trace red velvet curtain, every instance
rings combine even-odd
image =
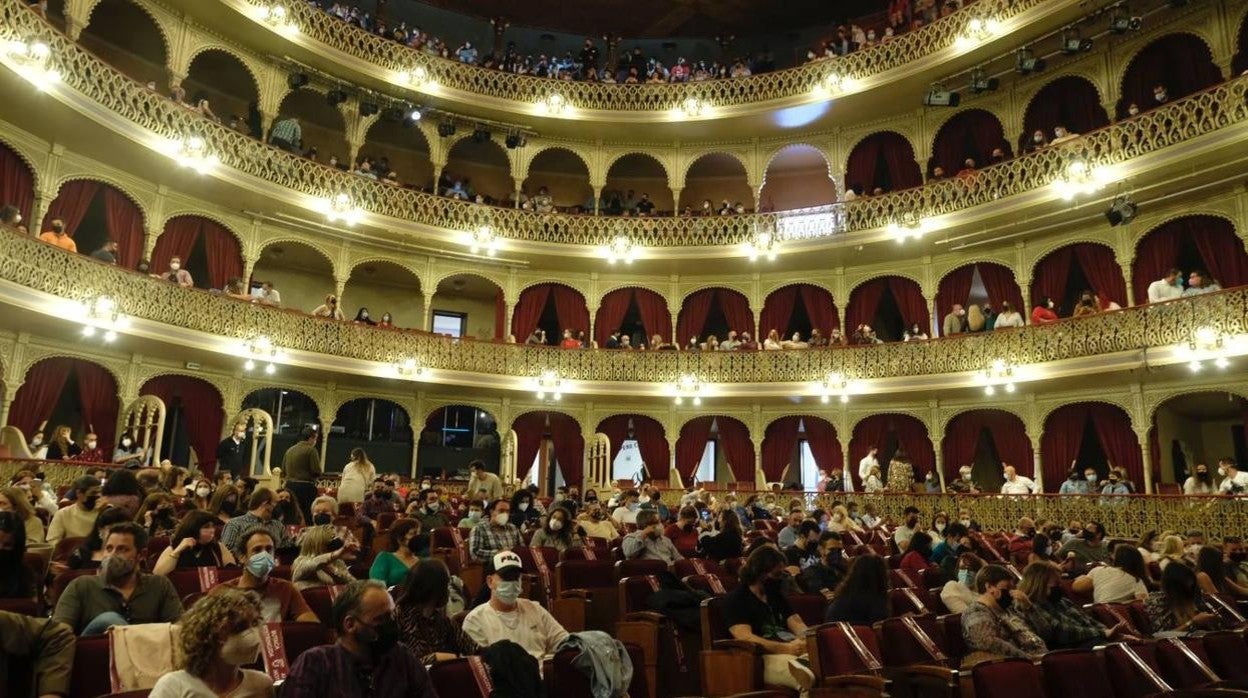
[[[570,416],[560,413],[550,413],[550,430],[555,458],[566,484],[579,486],[583,478],[584,454],[584,438],[579,423]]]
[[[1209,47],[1204,41],[1189,33],[1175,33],[1166,35],[1149,44],[1133,58],[1124,75],[1120,102],[1118,106],[1120,116],[1126,114],[1128,105],[1135,102],[1142,111],[1157,105],[1152,92],[1156,84],[1164,85],[1171,101],[1194,93],[1212,86],[1222,81],[1220,70],[1213,61]]]
[[[827,290],[820,287],[808,284],[799,284],[803,304],[813,327],[818,328],[825,338],[830,336],[830,330],[834,328],[840,328],[840,322],[839,313],[832,296]]]
[[[708,288],[694,293],[686,298],[678,315],[677,328],[678,337],[674,339],[673,343],[683,348],[688,340],[693,336],[701,339],[712,303],[717,293],[717,288]]]
[[[212,475],[215,470],[216,447],[219,440],[224,419],[222,397],[215,387],[203,380],[187,376],[167,375],[150,379],[140,390],[140,395],[153,395],[163,400],[167,408],[171,408],[174,399],[179,398],[189,440],[199,459],[199,468]]]
[[[876,185],[891,190],[898,190],[917,186],[923,182],[919,166],[915,160],[912,146],[902,135],[889,131],[872,134],[855,145],[848,159],[846,171],[846,187],[861,186],[865,192],[870,192]],[[887,172],[879,172],[881,160],[886,168]]]
[[[854,428],[850,443],[850,470],[852,474],[846,473],[853,478],[856,491],[862,492],[862,482],[858,474],[858,464],[873,446],[882,450],[886,447],[892,419],[897,415],[887,414],[876,414],[860,421]]]
[[[898,443],[906,452],[915,469],[916,474],[921,476],[932,470],[934,466],[934,448],[925,426],[918,419],[905,415],[892,415],[892,425],[897,437]]]
[[[1085,134],[1107,125],[1109,120],[1096,89],[1087,79],[1080,76],[1065,76],[1056,79],[1046,85],[1035,94],[1028,105],[1024,120],[1023,143],[1027,142],[1035,130],[1043,130],[1051,139],[1055,127],[1061,123],[1072,133]]]
[[[714,417],[708,416],[693,418],[682,427],[676,445],[676,466],[684,482],[688,484],[696,471],[706,447]]]
[[[75,361],[74,368],[78,382],[81,413],[85,424],[90,428],[94,429],[105,449],[116,441],[115,432],[119,409],[118,389],[113,375],[105,369],[97,364],[84,361]]]
[[[630,418],[633,423],[633,435],[638,444],[642,458],[652,479],[665,482],[670,476],[670,451],[662,425],[650,417],[640,415],[620,414],[607,418],[598,425],[597,431],[608,436],[611,446],[610,458],[613,463],[619,452],[622,443],[628,436],[628,425]]]
[[[1176,264],[1179,250],[1185,240],[1193,242],[1207,268],[1207,272],[1225,288],[1248,284],[1248,255],[1229,221],[1215,216],[1195,215],[1175,219],[1147,233],[1138,243],[1136,257],[1132,270],[1132,281],[1138,303],[1145,302],[1148,285]]]
[[[998,119],[990,113],[981,109],[971,109],[957,113],[941,126],[933,142],[932,167],[940,165],[948,177],[962,169],[966,158],[973,158],[979,168],[989,165],[989,157],[993,149],[999,147],[1008,152],[1009,146],[1005,139],[1003,129]]]
[[[903,277],[887,277],[888,284],[907,327],[914,323],[918,323],[922,328],[930,327],[930,310],[918,284],[911,280]]]
[[[733,418],[720,416],[717,420],[718,432],[718,442],[732,471],[734,482],[755,482],[755,456],[752,442],[747,427],[741,422]]]
[[[1102,245],[1081,243],[1074,246],[1074,258],[1092,287],[1093,292],[1097,294],[1102,303],[1115,302],[1124,307],[1127,305],[1127,294],[1121,268],[1117,263],[1111,249]]]
[[[798,440],[798,432],[802,418],[798,416],[786,416],[772,422],[767,428],[761,448],[762,468],[768,482],[776,482],[786,475],[784,471],[791,462],[793,453]],[[787,475],[791,481],[793,473]]]
[[[1054,299],[1056,303],[1060,303],[1065,294],[1066,285],[1069,277],[1070,266],[1074,256],[1074,245],[1069,245],[1053,251],[1048,254],[1037,263],[1033,271],[1033,279],[1031,285],[1031,301],[1032,305],[1038,305],[1043,297],[1047,296]],[[1023,312],[1026,317],[1030,317],[1030,308]]]
[[[831,423],[821,418],[807,415],[802,417],[805,429],[806,439],[816,463],[821,468],[830,471],[835,468],[843,466],[843,453],[835,429]]]
[[[795,306],[799,289],[797,285],[789,285],[775,291],[766,297],[760,318],[760,334],[766,335],[771,329],[776,329],[781,338],[786,338],[788,325],[791,320]]]
[[[506,332],[506,304],[504,292],[498,288],[495,295],[495,304],[494,339],[501,340],[505,338]]]
[[[23,160],[11,149],[0,143],[0,205],[15,205],[22,215],[23,221],[30,229],[35,225],[30,220],[34,198],[34,180],[32,172]]]
[[[651,290],[637,287],[634,294],[634,299],[637,305],[642,324],[648,338],[656,334],[668,341],[679,346],[681,342],[680,338],[672,336],[671,316],[665,298]]]
[[[533,464],[543,437],[546,432],[546,412],[538,411],[521,415],[514,420],[512,430],[516,433],[517,441],[516,462],[517,476],[522,479],[527,475]]]
[[[171,219],[167,222],[161,235],[157,238],[150,262],[153,272],[162,273],[168,269],[169,261],[176,256],[186,261],[199,238],[203,225],[203,219],[196,216],[180,216]]]
[[[1077,403],[1060,407],[1049,415],[1045,422],[1041,443],[1041,461],[1047,491],[1057,491],[1060,487],[1060,483],[1066,479],[1072,462],[1076,460],[1081,449],[1085,426],[1089,416],[1089,403]]]
[[[741,331],[745,330],[761,342],[762,332],[755,329],[754,324],[754,317],[750,309],[748,299],[741,293],[727,289],[719,289],[717,295],[718,301],[729,327]]]
[[[224,289],[229,280],[241,277],[243,272],[242,256],[238,240],[232,233],[214,221],[205,219],[201,229],[204,236],[204,246],[211,288]]]
[[[1138,488],[1143,489],[1143,470],[1142,455],[1136,434],[1132,429],[1129,417],[1118,407],[1102,403],[1090,403],[1088,411],[1104,451],[1111,465],[1124,468],[1128,476]]]
[[[981,433],[986,428],[995,447],[998,456],[1003,463],[1013,465],[1020,474],[1033,475],[1034,459],[1024,426],[1017,416],[1002,410],[984,409],[965,412],[955,417],[947,427],[942,447],[943,458],[946,478],[954,478],[961,466],[973,462]]]
[[[59,218],[64,221],[66,230],[72,237],[76,232],[101,186],[106,186],[94,180],[74,180],[63,185],[56,197],[49,206],[41,225],[40,231],[48,231],[52,220]],[[81,252],[90,254],[91,250],[85,250]]]
[[[1154,281],[1159,279],[1176,264],[1182,236],[1192,235],[1199,227],[1194,225],[1193,216],[1172,221],[1148,233],[1137,243],[1136,254],[1132,264],[1132,282],[1136,304],[1148,303],[1147,287]]]
[[[518,342],[524,342],[536,328],[547,303],[551,290],[549,284],[541,284],[529,288],[522,292],[513,311],[512,326],[512,333]]]
[[[1008,301],[1013,309],[1027,317],[1030,311],[1025,306],[1021,291],[1012,271],[1004,266],[992,263],[978,263],[978,269],[981,280],[988,294],[989,302],[997,312],[1000,312],[1003,301]]]
[[[938,318],[943,322],[943,318],[950,312],[954,304],[967,305],[973,281],[976,265],[972,263],[958,268],[948,273],[940,280],[936,300]]]
[[[20,429],[28,440],[41,422],[49,419],[64,389],[70,372],[76,359],[58,358],[45,359],[38,362],[27,371],[24,382],[18,389],[10,409],[8,422]],[[50,424],[49,428],[56,427]]]
[[[897,134],[889,133],[891,137],[887,139],[882,148],[884,161],[887,166],[891,185],[887,189],[891,191],[896,191],[919,186],[923,183],[921,169],[916,159],[912,146],[905,138]]]
[[[859,325],[873,323],[885,290],[888,288],[888,277],[880,277],[863,283],[852,290],[846,312],[845,332],[851,335]]]
[[[572,329],[574,335],[579,331],[587,332],[589,328],[589,315],[584,295],[570,287],[559,284],[551,284],[560,331],[567,329]]]
[[[596,315],[594,325],[594,337],[600,347],[605,347],[607,340],[613,332],[618,331],[635,295],[633,288],[621,288],[606,294],[601,300]]]
[[[1224,289],[1248,284],[1248,256],[1245,252],[1243,241],[1239,239],[1229,221],[1215,217],[1206,217],[1208,224],[1193,235],[1192,240],[1213,277]]]
[[[860,186],[864,192],[869,193],[877,182],[876,170],[880,159],[880,153],[884,139],[887,134],[879,133],[867,137],[855,145],[849,155],[845,175],[847,189]]]
[[[119,266],[129,269],[136,268],[143,252],[145,233],[142,213],[138,206],[125,195],[111,187],[104,187],[105,207],[109,238],[118,243],[117,262]]]

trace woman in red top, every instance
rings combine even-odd
[[[1037,306],[1033,310],[1031,319],[1033,325],[1039,325],[1050,324],[1059,320],[1057,315],[1054,310],[1055,304],[1051,298],[1045,296]]]
[[[923,579],[921,572],[925,570],[939,571],[938,567],[929,562],[932,551],[932,539],[927,533],[920,531],[914,534],[909,542],[907,550],[900,563],[900,568],[911,579],[916,583],[922,583]]]
[[[680,553],[687,557],[693,555],[696,551],[700,531],[698,510],[694,507],[687,505],[680,510],[677,523],[669,524],[664,532],[665,536],[670,539]]]
[[[581,343],[576,339],[573,336],[572,330],[568,329],[564,329],[560,347],[566,349],[577,349],[581,348]]]

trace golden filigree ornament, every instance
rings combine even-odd
[[[54,66],[53,52],[49,44],[41,40],[35,39],[24,40],[14,39],[4,43],[4,57],[12,69],[43,92],[61,81],[61,72]]]

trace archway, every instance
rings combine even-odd
[[[717,483],[728,488],[734,483],[745,483],[745,488],[752,489],[755,485],[755,464],[753,447],[748,428],[740,420],[721,415],[695,417],[683,425],[676,446],[676,465],[686,486],[693,481]]]
[[[155,395],[165,403],[166,410],[165,433],[162,440],[162,452],[157,460],[169,459],[176,464],[191,464],[189,453],[193,448],[199,469],[211,475],[215,471],[217,446],[221,436],[224,416],[222,396],[215,386],[202,379],[183,375],[162,375],[148,380],[140,389],[139,395]]]
[[[1030,291],[1032,305],[1039,305],[1045,296],[1053,299],[1059,315],[1066,316],[1071,314],[1083,290],[1091,290],[1100,300],[1102,308],[1113,307],[1109,304],[1126,305],[1126,287],[1121,270],[1114,257],[1113,251],[1108,246],[1096,243],[1074,243],[1051,251],[1038,261],[1033,270]]]
[[[823,152],[812,146],[804,144],[793,144],[780,149],[770,160],[764,173],[764,183],[760,193],[760,211],[781,211],[832,204],[838,200],[836,186],[831,177],[830,166]]]
[[[730,154],[719,152],[703,154],[690,164],[685,174],[685,181],[678,208],[688,207],[694,210],[699,208],[703,200],[710,200],[717,209],[723,200],[735,207],[739,202],[748,211],[752,211],[754,204],[753,195],[745,168],[741,161]]]
[[[1232,61],[1232,75],[1238,75],[1248,70],[1248,14],[1240,23],[1238,34],[1236,41],[1236,52]]]
[[[197,215],[183,215],[166,220],[164,230],[157,240],[152,254],[151,267],[154,272],[162,273],[166,270],[172,257],[179,257],[183,266],[191,275],[196,287],[202,288],[225,289],[230,282],[241,277],[243,273],[243,262],[239,241],[231,231],[215,221]]]
[[[861,491],[862,483],[860,464],[872,447],[878,448],[877,459],[880,464],[882,481],[887,482],[887,466],[900,449],[906,454],[913,466],[916,478],[921,479],[934,468],[935,456],[932,442],[925,423],[910,415],[894,413],[884,413],[870,416],[860,421],[855,425],[850,443],[850,462],[856,490]]]
[[[522,343],[537,330],[544,330],[547,344],[558,345],[564,330],[570,330],[575,338],[580,331],[588,334],[589,316],[586,301],[580,291],[559,283],[545,283],[529,287],[522,292],[513,312],[512,323],[512,334]]]
[[[242,401],[241,410],[256,408],[263,410],[273,417],[274,427],[272,452],[276,463],[280,463],[281,456],[300,439],[300,432],[304,426],[313,425],[321,429],[321,417],[317,403],[304,393],[293,389],[277,387],[266,387],[251,391]],[[259,450],[263,451],[264,443],[260,443]],[[249,434],[247,438],[254,438],[254,434]]]
[[[470,201],[480,194],[484,203],[496,205],[511,205],[514,192],[509,158],[503,146],[492,139],[479,140],[471,136],[460,139],[452,146],[447,156],[447,162],[438,181],[438,192],[444,195],[458,183]]]
[[[1220,458],[1231,457],[1238,463],[1248,462],[1248,439],[1245,434],[1248,424],[1248,400],[1237,394],[1226,392],[1201,391],[1174,396],[1161,403],[1154,412],[1152,422],[1158,447],[1153,464],[1154,472],[1160,475],[1156,482],[1174,483],[1170,491],[1178,493],[1186,479],[1194,473],[1196,464],[1206,464],[1210,477],[1210,485],[1216,490],[1219,484],[1217,462]]]
[[[747,298],[741,292],[725,288],[713,287],[698,291],[685,298],[678,315],[676,345],[683,347],[691,340],[702,342],[711,336],[727,338],[729,331],[748,332],[755,340],[759,339],[755,331],[754,318]]]
[[[884,341],[898,341],[902,339],[905,329],[916,323],[925,330],[931,326],[930,311],[917,282],[901,276],[883,276],[865,282],[854,288],[850,295],[846,311],[846,333],[852,335],[863,324],[874,329],[877,337]]]
[[[1034,478],[1034,457],[1024,423],[1018,416],[1008,411],[996,409],[978,409],[964,412],[956,416],[947,424],[942,442],[943,468],[946,481],[951,483],[962,466],[971,465],[974,479],[983,492],[998,491],[1003,483],[1002,467],[1007,464],[1014,466],[1018,474]]]
[[[657,159],[645,153],[630,153],[619,158],[610,165],[601,197],[600,212],[610,215],[618,215],[627,208],[630,215],[635,215],[637,204],[645,193],[656,208],[651,215],[659,215],[672,212],[674,208],[667,171]]]
[[[602,420],[597,426],[596,431],[606,435],[610,441],[612,469],[612,480],[631,479],[643,469],[647,480],[666,482],[670,477],[671,454],[664,428],[661,423],[650,417],[634,414],[617,414]],[[622,458],[621,453],[626,440],[633,443]],[[629,455],[634,452],[639,456],[640,464]]]
[[[819,478],[819,471],[830,472],[843,466],[843,454],[835,428],[825,419],[811,415],[796,415],[779,418],[768,425],[761,446],[762,468],[768,482],[783,482],[790,486],[797,483],[806,491],[815,491]]]
[[[410,416],[406,409],[391,400],[367,397],[351,400],[340,406],[332,425],[326,446],[325,470],[329,472],[340,471],[349,460],[351,451],[356,448],[363,449],[380,472],[396,473],[405,475],[411,472],[414,448],[413,433]]]
[[[191,104],[198,104],[200,99],[208,99],[210,108],[223,124],[229,125],[246,134],[259,138],[261,125],[258,107],[259,96],[256,78],[239,58],[229,52],[218,49],[208,49],[196,55],[188,68],[187,77],[182,83]]]
[[[34,174],[28,165],[19,154],[5,143],[0,142],[0,201],[5,205],[14,205],[21,215],[22,219],[19,225],[28,230],[32,225],[31,220],[34,198]]]
[[[1132,285],[1137,305],[1148,301],[1148,286],[1163,276],[1170,268],[1177,267],[1187,272],[1199,271],[1208,277],[1206,282],[1217,282],[1223,289],[1248,284],[1248,255],[1231,222],[1225,218],[1209,215],[1190,215],[1174,219],[1154,228],[1141,237],[1137,244],[1132,266]],[[1189,282],[1191,278],[1185,277],[1183,282]]]
[[[322,252],[304,243],[291,240],[269,243],[263,248],[252,272],[251,286],[256,286],[268,281],[281,295],[283,307],[301,309],[307,312],[321,304],[326,295],[334,293],[336,287],[332,263]]]
[[[381,322],[385,313],[390,313],[394,327],[427,329],[431,328],[421,326],[423,307],[420,281],[412,271],[395,263],[381,260],[374,260],[357,265],[352,269],[340,299],[340,306],[347,319],[360,318],[360,312],[367,310],[370,320]]]
[[[114,375],[98,363],[76,358],[54,357],[35,362],[27,371],[10,408],[9,422],[20,429],[28,439],[42,422],[47,422],[45,441],[50,440],[54,429],[61,424],[70,427],[74,441],[81,445],[83,434],[93,429],[99,438],[99,447],[109,456],[116,441],[116,427],[119,411],[118,388]]]
[[[41,230],[50,230],[52,221],[59,219],[63,221],[65,229],[73,239],[80,254],[89,255],[102,247],[107,240],[118,242],[117,265],[130,269],[136,268],[142,253],[145,237],[143,212],[133,200],[113,186],[94,180],[73,180],[63,184],[56,197],[49,206],[42,222]]]
[[[299,153],[326,164],[334,157],[340,163],[347,163],[350,154],[345,132],[346,127],[344,117],[337,107],[329,105],[325,94],[306,88],[292,90],[284,97],[279,107],[276,122],[292,116],[298,120],[301,128],[301,141],[297,146]]]
[[[989,304],[995,312],[1001,312],[1007,302],[1010,308],[1026,316],[1028,312],[1012,270],[1004,265],[986,262],[978,262],[961,266],[947,273],[940,281],[936,298],[937,318],[943,318],[951,311],[954,304],[959,304],[964,306]]]
[[[506,338],[507,330],[506,305],[502,289],[492,280],[473,274],[458,274],[443,279],[438,283],[430,313],[431,321],[438,325],[436,318],[443,317],[447,323],[459,318],[466,338],[491,338],[501,340]]]
[[[588,165],[579,155],[565,148],[554,147],[545,149],[534,156],[529,165],[527,178],[524,183],[525,193],[531,197],[537,195],[541,187],[546,187],[556,209],[562,212],[594,213],[593,188],[590,183]]]
[[[490,472],[499,472],[501,440],[495,415],[475,405],[456,404],[437,408],[427,415],[419,441],[417,460],[420,475],[433,475],[442,481],[461,475],[466,475],[472,461],[481,460]]]
[[[1049,139],[1053,137],[1054,128],[1059,125],[1064,126],[1071,133],[1084,134],[1107,125],[1109,120],[1095,86],[1085,77],[1074,75],[1066,75],[1053,80],[1037,91],[1028,104],[1024,117],[1024,130],[1020,137],[1020,151],[1024,148],[1034,132],[1041,129]]]
[[[1143,492],[1142,454],[1129,417],[1123,409],[1115,405],[1098,402],[1082,402],[1065,405],[1055,410],[1046,417],[1041,444],[1041,456],[1046,490],[1056,491],[1067,476],[1073,462],[1074,467],[1096,469],[1100,478],[1104,479],[1110,465],[1124,467],[1137,492]]]
[[[643,343],[653,349],[651,339],[656,334],[665,341],[676,342],[672,336],[671,315],[664,297],[649,289],[634,287],[624,287],[609,292],[601,299],[595,316],[594,329],[594,338],[600,348],[605,347],[611,334],[617,331],[629,336],[631,346],[636,347]]]
[[[902,135],[891,131],[876,132],[859,141],[850,152],[845,173],[847,191],[852,190],[859,195],[870,195],[877,189],[887,192],[905,189],[921,185],[923,180],[911,143]]]
[[[974,167],[981,168],[993,164],[993,149],[1002,149],[1004,159],[1010,156],[1010,146],[1006,139],[1000,120],[991,112],[981,109],[967,109],[956,114],[942,124],[933,141],[933,154],[928,163],[928,175],[933,175],[935,166],[943,168],[945,176],[951,176],[964,168],[966,159],[974,160]]]
[[[145,84],[151,82],[161,89],[165,88],[168,79],[166,46],[162,32],[150,15],[128,0],[101,0],[94,8],[78,40],[81,45],[132,79]]]
[[[388,111],[370,126],[360,152],[360,159],[367,158],[371,160],[371,167],[378,177],[386,177],[393,171],[393,180],[406,187],[426,192],[433,192],[433,168],[429,145],[424,134],[409,119],[397,120],[387,115]],[[348,163],[341,163],[342,167],[346,167]]]
[[[782,338],[787,338],[796,331],[803,339],[811,337],[812,330],[817,329],[824,338],[830,337],[832,329],[840,329],[839,311],[830,292],[821,287],[810,284],[791,284],[772,291],[766,298],[760,316],[760,332],[768,333],[774,328]]]
[[[1177,33],[1160,37],[1149,44],[1133,57],[1123,76],[1117,114],[1119,119],[1128,114],[1129,105],[1136,104],[1142,112],[1160,105],[1155,96],[1155,87],[1163,86],[1169,102],[1208,88],[1222,81],[1221,73],[1214,61],[1208,45],[1197,36],[1185,33]]]
[[[584,458],[584,439],[579,422],[574,418],[561,412],[545,411],[533,411],[518,416],[511,426],[517,437],[517,474],[521,481],[538,483],[541,494],[551,493],[560,485],[580,485],[582,481]]]

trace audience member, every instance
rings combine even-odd
[[[41,546],[46,543],[46,534],[43,522],[36,512],[29,495],[26,491],[18,487],[0,488],[0,513],[12,513],[22,525],[26,545]]]
[[[548,547],[563,553],[570,549],[582,547],[583,543],[581,537],[571,522],[571,516],[566,508],[556,506],[547,517],[544,525],[536,531],[529,545],[535,547]]]
[[[266,488],[259,488],[253,492],[248,503],[248,509],[244,514],[231,517],[222,530],[221,541],[229,550],[239,550],[242,546],[241,539],[248,532],[258,528],[267,532],[278,548],[290,548],[294,545],[284,524],[273,516],[277,502],[275,492]]]
[[[428,665],[478,653],[480,646],[458,625],[448,615],[452,578],[445,563],[440,559],[419,560],[407,574],[397,594],[395,615],[399,626],[401,642],[408,647],[423,664]]]
[[[1092,593],[1094,603],[1129,603],[1136,600],[1143,600],[1148,592],[1145,582],[1148,577],[1144,561],[1138,549],[1128,544],[1120,544],[1113,549],[1111,566],[1094,566],[1086,574],[1075,579],[1072,584],[1073,591],[1085,594]]]
[[[876,555],[861,555],[855,557],[849,565],[848,574],[836,589],[832,602],[826,609],[825,622],[845,622],[855,625],[871,625],[890,616],[888,567],[883,557]]]
[[[496,474],[488,472],[483,462],[479,460],[474,460],[469,464],[470,476],[464,491],[465,495],[473,499],[478,499],[488,501],[493,501],[503,497],[503,489],[501,481]]]
[[[493,559],[498,552],[513,550],[522,545],[519,528],[510,523],[510,503],[503,498],[490,502],[485,513],[489,520],[473,528],[469,537],[469,548],[471,557],[480,562],[485,562]]]
[[[739,515],[726,507],[716,518],[716,533],[704,533],[699,540],[699,548],[706,557],[718,561],[741,556],[744,551],[744,533]]]
[[[291,582],[271,575],[278,562],[275,557],[275,540],[266,529],[256,527],[242,534],[237,547],[240,562],[244,565],[242,576],[218,584],[209,593],[214,593],[222,589],[234,588],[253,591],[260,595],[264,622],[317,622],[317,618],[307,605],[300,592]]]
[[[1018,589],[1027,599],[1027,603],[1018,603],[1012,611],[1023,618],[1034,633],[1041,638],[1049,650],[1074,649],[1090,649],[1114,640],[1136,639],[1127,634],[1129,623],[1124,620],[1110,629],[1081,610],[1067,598],[1061,584],[1061,569],[1049,562],[1032,562],[1025,569]]]
[[[978,597],[975,585],[975,579],[977,574],[985,565],[984,561],[974,553],[964,552],[951,559],[956,559],[955,575],[941,587],[940,599],[950,613],[963,613],[968,606],[976,601]]]
[[[980,596],[962,612],[962,625],[964,640],[969,653],[964,659],[962,666],[968,668],[980,662],[1008,657],[1033,659],[1047,651],[1043,641],[1032,631],[1021,617],[1009,612],[1014,603],[1029,603],[1028,598],[1020,591],[1014,590],[1014,577],[1004,566],[986,565],[976,575],[976,590]]]
[[[1161,590],[1148,593],[1144,605],[1154,636],[1158,638],[1182,636],[1192,631],[1221,629],[1222,625],[1220,617],[1210,609],[1202,596],[1196,573],[1185,564],[1171,564],[1162,572]]]
[[[100,481],[92,476],[83,476],[74,481],[75,500],[73,504],[55,511],[47,532],[47,542],[53,546],[65,538],[83,538],[90,534],[94,528],[95,520],[100,513],[95,509],[100,495]]]
[[[264,672],[246,668],[258,660],[261,643],[261,611],[259,598],[251,593],[233,590],[225,590],[199,600],[181,617],[179,639],[182,668],[161,677],[156,683],[150,695],[154,698],[208,698],[212,696],[228,696],[232,698],[266,698],[273,695],[273,681]]]
[[[556,649],[568,636],[568,632],[538,603],[520,597],[522,564],[519,556],[508,550],[492,555],[485,567],[487,585],[490,593],[488,602],[475,607],[464,619],[463,630],[478,645],[487,646],[504,639],[515,642],[540,661],[545,655],[554,653]]]
[[[167,575],[174,570],[203,567],[223,567],[236,565],[235,559],[231,551],[218,540],[216,523],[216,519],[211,513],[201,510],[194,510],[185,515],[178,527],[170,538],[171,544],[160,554],[153,567],[153,573],[159,575]]]
[[[344,585],[356,580],[349,569],[349,563],[354,562],[358,555],[360,545],[352,538],[343,539],[331,525],[318,525],[306,529],[301,536],[300,553],[292,563],[291,578],[296,588],[301,591],[314,586],[331,586]]]
[[[759,646],[763,653],[763,683],[806,691],[814,684],[814,674],[798,659],[806,654],[806,626],[799,615],[793,611],[780,587],[786,575],[784,556],[772,545],[761,545],[752,552],[740,572],[738,585],[728,594],[723,609],[723,622],[734,639]]]
[[[400,519],[394,523],[389,532],[389,550],[378,553],[370,566],[369,577],[384,582],[388,587],[401,584],[408,574],[409,570],[415,566],[419,560],[416,550],[422,547],[427,548],[427,534],[422,538],[420,521],[412,519]]]
[[[28,685],[34,696],[45,698],[56,696],[69,696],[76,646],[73,631],[66,624],[53,620],[0,610],[0,678],[7,692],[17,693],[13,685]]]

